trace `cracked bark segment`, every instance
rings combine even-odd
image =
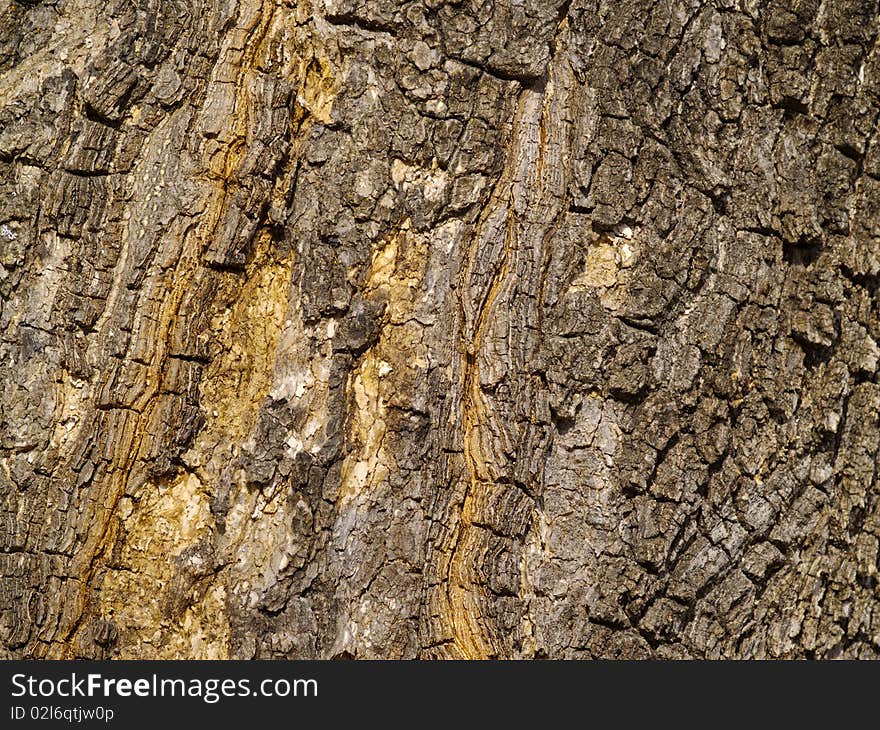
[[[224,4],[157,1],[0,2],[0,419],[0,656],[186,658],[876,657],[878,653],[878,287],[878,8],[875,2],[493,2],[240,0]]]

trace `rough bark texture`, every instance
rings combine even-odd
[[[0,0],[0,656],[172,658],[389,657],[877,657],[880,652],[878,409],[880,230],[880,65],[877,0]]]

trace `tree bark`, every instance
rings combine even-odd
[[[877,0],[494,0],[0,0],[0,657],[183,658],[561,658],[878,657],[879,415],[880,67]]]

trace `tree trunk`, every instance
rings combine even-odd
[[[880,230],[880,67],[877,0],[495,0],[0,0],[0,647],[1,657],[188,658],[877,657],[880,652],[878,409]]]

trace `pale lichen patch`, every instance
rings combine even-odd
[[[213,522],[207,494],[198,478],[187,473],[168,486],[147,484],[135,509],[123,512],[125,533],[114,567],[107,570],[100,588],[99,614],[111,618],[122,636],[120,658],[136,659],[226,658],[229,629],[224,609],[225,599],[223,586],[201,586],[198,579],[191,585],[174,580],[181,568],[176,564],[184,553],[210,534]],[[184,591],[186,595],[173,598],[186,607],[179,615],[168,613],[171,587]],[[209,572],[211,566],[201,566]]]
[[[411,321],[420,303],[419,288],[427,260],[428,246],[424,238],[412,232],[410,222],[406,219],[395,231],[376,247],[364,287],[365,296],[385,301],[384,319],[377,343],[365,353],[349,382],[349,434],[356,447],[343,463],[341,496],[344,501],[368,491],[386,478],[394,460],[386,450],[387,406],[410,391],[412,383],[427,364],[427,350],[422,341],[421,326]]]
[[[583,269],[570,284],[568,290],[569,294],[585,291],[596,291],[603,305],[614,312],[622,307],[626,296],[629,278],[629,271],[635,263],[637,253],[632,230],[626,225],[615,230],[613,235],[602,235],[589,246],[585,256]]]
[[[254,261],[248,268],[248,275],[235,284],[241,289],[232,306],[217,315],[213,328],[219,332],[216,343],[217,354],[206,371],[202,388],[202,403],[206,412],[210,414],[205,432],[205,439],[211,439],[213,434],[239,442],[251,432],[258,408],[271,387],[271,379],[277,347],[287,310],[292,258],[276,256],[270,252],[271,240],[267,233],[260,237]]]

